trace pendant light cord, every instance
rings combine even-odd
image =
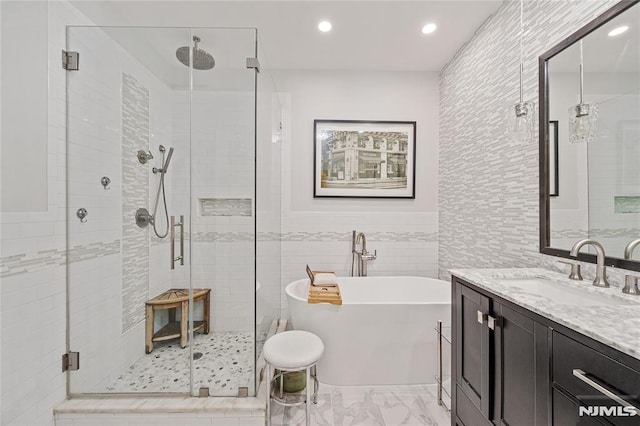
[[[584,41],[580,40],[580,104],[583,104],[583,86],[584,86],[583,82],[584,78],[583,71],[583,42]]]

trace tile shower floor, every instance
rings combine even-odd
[[[253,387],[254,367],[254,332],[211,332],[207,335],[198,332],[194,337],[193,351],[194,355],[194,374],[195,388],[208,387],[211,396],[237,396],[238,387]],[[132,392],[188,392],[190,380],[189,373],[189,347],[181,348],[178,339],[154,344],[154,351],[143,356],[118,377],[106,388],[107,392],[127,393]],[[258,347],[263,344],[259,340]]]
[[[451,422],[450,412],[437,404],[436,385],[386,386],[335,386],[320,384],[318,396],[318,404],[312,407],[311,418],[311,424],[315,426],[344,426],[348,425],[379,426],[401,425],[416,426],[420,425],[443,426],[449,426]],[[304,407],[283,407],[274,403],[272,410],[272,426],[296,426],[305,424],[305,412]]]

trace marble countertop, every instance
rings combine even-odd
[[[640,360],[640,296],[622,294],[619,287],[601,288],[593,286],[591,280],[586,279],[582,281],[571,280],[564,274],[541,268],[504,268],[500,269],[451,269],[451,274],[531,311],[601,342]],[[560,302],[536,290],[509,285],[509,279],[517,280],[531,277],[542,278],[556,283],[560,292],[566,287],[567,291],[576,294],[576,290],[584,292],[592,302],[579,304]],[[602,303],[597,303],[601,296]]]

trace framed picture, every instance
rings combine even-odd
[[[559,196],[559,183],[558,176],[559,172],[558,153],[558,120],[549,121],[549,196]]]
[[[415,198],[415,155],[416,121],[363,121],[341,120],[314,120],[314,197]]]

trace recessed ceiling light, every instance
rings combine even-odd
[[[322,32],[328,32],[332,29],[332,25],[331,22],[327,21],[321,21],[318,25],[318,29]]]
[[[433,33],[436,29],[437,28],[436,24],[432,23],[427,23],[429,24],[424,25],[422,29],[422,33],[424,34],[428,34]]]
[[[616,28],[612,30],[608,33],[608,36],[613,37],[621,34],[625,32],[629,29],[629,27],[625,25],[626,26],[621,26]]]

